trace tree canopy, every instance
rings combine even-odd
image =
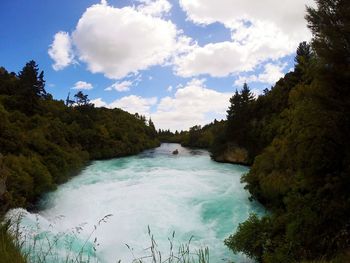
[[[239,227],[237,232],[227,239],[226,243],[233,251],[246,253],[261,262],[300,262],[304,260],[331,259],[348,250],[350,245],[350,191],[350,140],[348,136],[350,127],[350,96],[349,92],[350,82],[350,1],[317,0],[317,8],[308,8],[306,18],[313,33],[313,39],[310,45],[304,42],[300,44],[296,55],[294,72],[289,73],[268,92],[253,102],[251,107],[258,119],[248,115],[244,116],[250,127],[243,133],[262,147],[257,150],[246,144],[253,157],[251,171],[242,178],[253,197],[267,206],[272,213],[263,218],[251,217]],[[264,105],[269,105],[270,109],[259,108]],[[340,259],[339,262],[346,262],[350,259]],[[263,134],[265,139],[258,135]]]
[[[0,202],[0,213],[12,207],[31,207],[40,195],[55,188],[59,184],[66,181],[86,164],[88,160],[118,157],[137,153],[145,149],[157,146],[158,142],[154,135],[155,131],[154,124],[149,126],[145,124],[145,121],[120,109],[95,108],[90,102],[88,96],[80,91],[74,97],[76,101],[69,100],[68,106],[62,101],[55,100],[45,90],[44,71],[39,71],[38,66],[34,61],[29,61],[18,74],[7,72],[4,68],[0,68]]]

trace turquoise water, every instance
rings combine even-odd
[[[92,262],[116,262],[120,259],[124,262],[131,262],[135,258],[149,255],[146,249],[151,245],[147,230],[149,226],[160,250],[165,256],[169,250],[169,238],[175,230],[174,246],[187,242],[193,236],[191,247],[195,250],[201,247],[209,247],[212,262],[227,262],[231,260],[238,262],[251,262],[242,255],[233,255],[223,244],[223,240],[235,230],[239,223],[244,221],[251,212],[263,213],[263,209],[257,204],[249,202],[247,193],[240,182],[241,175],[249,171],[245,167],[234,165],[217,163],[211,160],[207,151],[186,149],[177,144],[163,144],[158,148],[147,151],[136,156],[102,161],[95,161],[77,176],[53,192],[46,195],[41,202],[41,209],[37,214],[18,209],[10,211],[8,217],[22,212],[23,216],[20,226],[27,245],[27,250],[31,250],[31,256],[37,256],[48,248],[50,252],[45,257],[45,262],[55,262],[77,256],[81,250],[84,257],[90,257]],[[178,155],[171,154],[174,149],[180,150]],[[107,215],[110,215],[104,221],[98,222]]]

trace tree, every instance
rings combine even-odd
[[[260,262],[263,260],[264,249],[266,249],[266,244],[268,224],[268,218],[259,219],[255,214],[251,214],[247,220],[243,223],[239,224],[236,234],[229,237],[224,241],[225,245],[227,246],[235,253],[243,252],[250,257]]]
[[[241,96],[238,92],[237,90],[236,90],[234,95],[230,98],[230,105],[228,110],[227,111],[227,119],[230,123],[231,122],[235,119],[235,117],[238,113],[240,110],[242,102],[241,101]]]
[[[247,136],[244,135],[247,131],[249,125],[249,121],[251,117],[251,107],[253,100],[254,102],[254,97],[246,83],[244,83],[243,87],[240,93],[236,90],[234,96],[230,98],[230,104],[229,108],[227,112],[227,118],[228,122],[227,127],[227,137],[229,141],[245,145],[245,140],[243,139]]]
[[[200,125],[196,125],[192,127],[189,130],[188,142],[185,143],[191,145],[196,145],[196,143],[199,139],[201,134],[201,127]]]
[[[45,86],[44,73],[42,70],[39,74],[39,71],[38,66],[34,60],[27,62],[24,68],[19,72],[18,77],[20,81],[20,93],[31,98],[35,97],[37,98],[41,98],[45,97],[46,93]]]
[[[242,103],[244,107],[245,105],[245,107],[251,103],[254,100],[254,96],[250,90],[250,89],[247,84],[248,83],[244,83],[241,93]]]
[[[14,94],[16,85],[14,84],[18,81],[16,75],[15,75],[8,73],[6,69],[2,67],[0,67],[0,94],[3,94],[10,95]]]
[[[38,66],[35,61],[32,60],[25,65],[23,69],[19,72],[18,77],[19,79],[18,90],[14,93],[24,99],[21,106],[22,111],[28,114],[32,114],[38,110],[38,102],[40,98],[45,99],[46,96],[44,75],[43,71],[39,72]]]
[[[248,117],[243,115],[247,114],[247,113],[249,105],[254,101],[254,96],[251,92],[247,84],[245,82],[240,93],[236,90],[235,94],[230,99],[230,104],[229,108],[227,112],[227,118],[229,122],[235,120],[237,121],[239,118]]]
[[[350,73],[345,69],[349,69],[350,59],[350,39],[349,35],[350,21],[350,2],[347,0],[317,0],[317,8],[308,7],[306,17],[308,24],[308,26],[311,30],[313,34],[313,39],[312,44],[318,56],[322,59],[328,70],[332,71],[338,75],[346,75],[348,78]]]
[[[306,42],[301,42],[298,47],[296,52],[295,63],[295,73],[299,75],[298,76],[302,78],[304,83],[306,84],[310,84],[313,78],[313,72],[312,61],[315,57],[315,55],[310,44]]]
[[[75,97],[77,106],[89,106],[93,104],[90,104],[90,100],[88,99],[88,95],[86,95],[81,91],[77,92],[74,96]]]
[[[69,92],[66,99],[65,105],[69,107],[72,107],[74,105],[75,101],[70,99],[70,92]]]
[[[268,146],[255,159],[252,167],[242,180],[254,198],[266,205],[272,212],[267,216],[268,228],[264,231],[263,219],[250,218],[238,228],[238,232],[230,238],[227,244],[234,251],[242,251],[262,262],[298,262],[320,260],[330,260],[349,249],[350,245],[350,228],[349,224],[350,212],[350,141],[349,137],[350,125],[350,2],[346,0],[317,0],[317,8],[308,8],[307,19],[313,34],[311,46],[305,42],[301,43],[297,51],[295,71],[287,74],[269,93],[261,97],[260,102],[267,101],[270,108],[280,110],[267,113],[276,116],[271,123],[270,129],[276,129]],[[349,262],[349,256],[344,260],[334,260],[334,262]],[[268,118],[261,123],[265,126]]]
[[[149,119],[149,123],[148,123],[150,128],[155,131],[156,131],[155,126],[151,118]]]
[[[150,118],[148,122],[148,125],[150,129],[150,136],[153,138],[155,138],[157,134],[157,131],[153,122],[151,118]]]

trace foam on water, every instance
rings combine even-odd
[[[147,231],[149,225],[161,250],[166,254],[169,249],[169,238],[174,230],[176,243],[186,242],[194,235],[192,246],[196,248],[208,246],[210,250],[211,262],[222,262],[222,259],[234,259],[238,262],[250,262],[241,255],[233,256],[223,244],[223,240],[233,232],[240,222],[244,221],[251,212],[262,213],[262,208],[248,201],[249,194],[245,191],[240,181],[241,175],[247,171],[246,167],[212,162],[207,151],[186,149],[177,144],[163,144],[159,148],[147,151],[136,156],[110,160],[94,162],[79,175],[60,187],[54,192],[47,194],[41,201],[42,210],[35,215],[22,210],[13,210],[9,212],[8,217],[19,212],[24,213],[21,226],[29,231],[34,241],[40,234],[53,239],[59,235],[63,236],[63,241],[56,242],[58,256],[63,255],[64,245],[74,238],[72,253],[89,239],[85,247],[91,248],[95,237],[99,244],[96,255],[100,262],[115,262],[120,259],[124,262],[131,262],[133,258],[132,254],[125,244],[131,247],[136,256],[145,256],[145,248],[149,247],[150,241]],[[109,214],[113,214],[106,223],[102,223],[94,230],[100,219]],[[180,150],[178,155],[171,154],[174,149]],[[84,253],[94,254],[90,248]]]

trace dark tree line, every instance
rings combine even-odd
[[[157,134],[158,139],[163,142],[180,143],[182,146],[196,148],[204,148],[208,149],[212,147],[216,135],[222,132],[223,128],[225,125],[225,121],[217,121],[216,118],[213,122],[204,126],[196,125],[192,127],[187,131],[178,131],[172,132],[169,130],[159,130]]]
[[[243,252],[260,262],[300,262],[308,260],[336,260],[333,262],[349,262],[350,232],[350,116],[350,2],[343,0],[317,0],[317,8],[307,8],[306,18],[313,35],[311,45],[302,42],[297,50],[296,63],[294,72],[289,73],[269,91],[259,98],[248,103],[249,110],[245,113],[234,115],[233,119],[228,118],[227,130],[229,134],[222,140],[224,143],[232,141],[245,147],[249,150],[252,162],[252,169],[242,178],[253,197],[260,201],[270,209],[271,213],[263,218],[259,218],[253,215],[245,222],[240,225],[237,232],[224,241],[234,252]],[[232,108],[236,105],[235,95],[232,99]],[[247,121],[243,126],[239,123],[240,119]]]
[[[66,103],[55,100],[45,90],[44,72],[39,70],[35,61],[31,61],[17,74],[7,72],[4,68],[0,68],[0,214],[13,207],[31,207],[40,195],[55,188],[59,184],[64,182],[79,171],[88,160],[110,158],[134,154],[151,147],[157,146],[156,131],[152,120],[147,126],[143,119],[118,109],[95,108],[86,95],[79,91],[74,97],[76,99],[72,102],[68,96]]]

